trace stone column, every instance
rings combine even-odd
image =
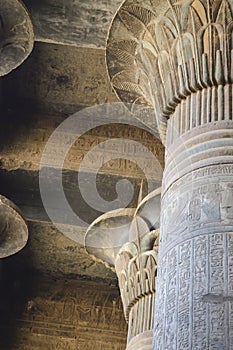
[[[137,240],[126,244],[122,247],[116,258],[115,267],[118,278],[122,301],[126,320],[128,324],[128,329],[127,350],[146,349],[150,350],[152,348],[152,344],[154,320],[155,289],[157,269],[158,232],[159,231],[153,231],[143,235],[142,234],[140,241]],[[131,228],[136,232],[138,223],[134,221]]]
[[[107,56],[110,75],[115,88],[122,99],[144,104],[155,109],[158,128],[166,149],[166,163],[163,182],[160,231],[161,229],[159,255],[153,350],[218,349],[233,349],[233,171],[233,33],[233,3],[229,0],[202,0],[160,1],[153,0],[149,2],[138,1],[135,6],[130,1],[126,1],[115,18],[110,33]]]
[[[164,174],[163,191],[161,210],[161,236],[159,258],[159,270],[157,290],[157,303],[155,317],[156,322],[155,326],[154,349],[231,349],[233,345],[233,314],[232,310],[233,294],[233,275],[232,271],[233,241],[233,132],[231,105],[232,85],[204,89],[189,97],[177,107],[168,124],[167,137],[172,137],[174,130],[174,124],[179,123],[184,126],[174,131],[180,133],[171,141],[167,141],[166,169]]]
[[[117,274],[126,322],[128,323],[128,329],[127,350],[139,350],[137,349],[151,350],[152,346],[154,319],[154,312],[156,285],[159,228],[155,229],[160,224],[151,213],[160,213],[160,200],[161,192],[160,188],[154,191],[141,202],[137,209],[123,209],[109,212],[101,216],[91,224],[86,235],[85,244],[87,251],[94,259],[102,261]]]

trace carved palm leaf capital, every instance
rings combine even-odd
[[[155,116],[162,141],[165,141],[167,119],[173,114],[177,106],[191,94],[209,87],[221,85],[232,84],[233,78],[232,50],[233,46],[232,35],[233,23],[232,18],[233,4],[231,0],[182,0],[178,1],[168,0],[160,1],[156,0],[146,1],[140,0],[136,1],[126,0],[114,18],[109,34],[106,53],[108,69],[112,84],[121,100],[137,105],[142,105],[155,110]]]

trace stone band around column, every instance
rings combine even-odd
[[[172,145],[166,149],[166,165],[163,180],[163,193],[175,182],[185,175],[195,170],[208,166],[222,164],[230,164],[233,160],[233,121],[223,122],[208,123],[195,128],[175,140]],[[168,132],[171,130],[168,127]]]

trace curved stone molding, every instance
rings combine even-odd
[[[27,242],[28,238],[28,230],[26,221],[23,216],[19,209],[10,201],[4,197],[0,195],[0,224],[1,222],[0,229],[0,258],[4,258],[14,254],[23,249]]]
[[[154,321],[154,308],[156,285],[157,266],[158,244],[158,230],[145,233],[139,240],[125,244],[117,255],[115,263],[116,272],[118,277],[122,300],[126,319],[129,325],[128,336],[128,342],[137,335],[153,329]],[[140,225],[137,221],[135,224],[135,229]]]
[[[151,331],[147,331],[140,334],[138,335],[131,340],[126,349],[127,350],[151,350],[152,348],[152,344],[153,332]]]
[[[110,269],[114,270],[115,262],[116,257],[122,247],[128,242],[133,242],[138,240],[138,227],[135,227],[135,221],[139,227],[140,225],[140,234],[143,234],[152,230],[159,229],[161,200],[161,188],[154,190],[139,203],[137,208],[124,208],[111,211],[104,214],[97,218],[88,228],[85,237],[85,247],[88,254],[92,256],[94,260],[102,262]]]
[[[230,0],[216,1],[207,0],[175,1],[169,0],[160,2],[156,0],[148,1],[139,0],[136,4],[130,0],[126,0],[115,17],[108,39],[107,56],[107,62],[112,83],[120,98],[125,101],[150,106],[156,110],[157,118],[161,138],[165,143],[166,129],[166,119],[174,113],[179,105],[194,93],[198,99],[198,91],[216,86],[221,86],[217,90],[213,88],[212,97],[213,101],[217,95],[220,102],[223,97],[223,87],[233,82],[233,63],[232,18],[233,4]]]
[[[1,63],[0,68],[0,76],[4,76],[20,65],[28,56],[31,52],[33,48],[34,40],[33,28],[31,20],[29,15],[25,7],[21,1],[17,0],[2,0],[0,3],[0,9],[1,13],[0,20],[0,34],[1,38],[0,47],[0,59]]]
[[[125,243],[129,241],[129,235],[131,223],[134,217],[135,209],[128,208],[130,209],[120,209],[108,212],[102,215],[95,220],[89,227],[86,233],[85,240],[85,246],[87,253],[91,255],[95,261],[100,261],[106,265],[110,269],[114,270],[115,259],[117,254],[121,248]]]
[[[161,201],[161,187],[160,187],[148,194],[139,204],[136,210],[135,215],[135,216],[139,216],[145,220],[148,224],[150,230],[157,229],[160,227],[160,221]]]

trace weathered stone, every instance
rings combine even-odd
[[[85,244],[88,253],[92,256],[94,260],[100,260],[111,269],[115,268],[118,278],[125,316],[128,323],[128,332],[127,349],[138,349],[142,348],[151,349],[152,345],[152,332],[154,325],[154,310],[156,286],[158,246],[158,230],[150,231],[155,224],[152,216],[152,222],[149,221],[152,211],[158,212],[160,208],[160,188],[148,196],[138,205],[137,209],[112,211],[100,217],[90,225],[86,235]],[[143,214],[143,218],[138,215]]]
[[[173,171],[168,156],[167,163],[167,172],[165,173],[164,192],[162,203],[160,256],[160,269],[158,280],[158,295],[156,317],[155,348],[165,348],[176,341],[177,347],[187,349],[191,346],[197,350],[201,344],[203,349],[214,348],[230,349],[232,345],[232,330],[226,331],[225,327],[231,320],[228,310],[232,305],[231,292],[233,283],[230,266],[232,245],[231,236],[233,230],[232,221],[233,196],[232,189],[232,167],[231,159],[233,155],[229,146],[230,141],[232,144],[233,124],[218,121],[216,126],[211,124],[197,128],[186,134],[182,140],[178,139],[171,145],[173,154],[178,154],[173,159],[177,165],[177,171],[173,181]],[[196,163],[193,154],[190,159],[187,154],[184,158],[186,165],[176,159],[184,152],[189,152],[189,148],[184,147],[186,141],[196,145]],[[166,335],[163,339],[160,335],[164,331]],[[224,150],[218,145],[225,143]],[[225,150],[228,146],[229,151],[227,156]],[[170,324],[170,328],[165,327],[165,323]],[[167,290],[165,299],[163,290]],[[226,139],[227,134],[231,137]],[[203,166],[199,168],[202,161]],[[183,173],[182,177],[178,176]]]
[[[66,119],[63,115],[52,115],[40,112],[35,113],[30,109],[22,110],[16,109],[16,101],[15,111],[4,112],[2,116],[1,135],[1,147],[0,192],[14,201],[23,212],[27,220],[31,221],[30,228],[31,236],[30,247],[33,257],[33,267],[42,274],[50,274],[61,278],[63,273],[66,277],[84,276],[104,279],[108,281],[116,280],[116,276],[100,264],[94,264],[83,248],[85,227],[75,227],[76,236],[75,241],[79,241],[79,246],[65,238],[52,226],[43,206],[40,195],[38,182],[40,161],[44,148],[49,137],[56,127]],[[84,156],[95,146],[111,138],[121,137],[140,142],[158,158],[162,165],[164,148],[159,140],[145,130],[131,126],[127,127],[123,124],[114,124],[96,128],[81,137],[73,146],[68,154],[64,165],[63,182],[66,195],[72,207],[88,225],[102,213],[91,208],[83,201],[79,191],[77,176],[80,164]],[[110,150],[105,145],[99,153],[103,162],[105,156],[114,154],[118,159],[105,163],[98,173],[96,184],[100,194],[107,200],[114,200],[116,196],[116,184],[121,180],[126,179],[130,181],[134,188],[134,195],[129,206],[136,207],[141,179],[144,175],[141,169],[134,163],[117,157],[125,157],[117,150]],[[155,176],[154,187],[160,186],[161,178],[161,167],[156,175],[150,171],[150,163],[146,160],[147,168],[150,173],[150,179]],[[50,190],[50,186],[57,177],[57,173],[55,169],[48,181],[48,190],[51,196],[57,195]],[[94,158],[88,165],[85,174],[91,173],[96,163]],[[61,222],[64,218],[64,211],[55,204]],[[71,224],[64,227],[68,235],[74,230]],[[139,161],[145,161],[148,153],[137,155]],[[146,181],[143,187],[143,193],[147,195],[147,186]],[[72,253],[65,249],[71,245],[74,253]],[[61,247],[61,250],[57,249],[57,245]],[[12,74],[19,75],[18,71]]]
[[[115,286],[111,286],[101,283],[95,283],[90,281],[76,280],[69,280],[64,283],[63,279],[42,278],[37,275],[33,277],[28,274],[26,280],[23,271],[18,272],[18,276],[9,276],[9,274],[14,272],[13,267],[9,268],[7,264],[9,260],[3,265],[3,273],[0,290],[1,296],[0,307],[1,311],[0,320],[0,339],[2,349],[33,350],[45,349],[50,350],[58,349],[65,350],[75,350],[79,349],[92,350],[96,348],[107,350],[121,350],[125,349],[126,338],[127,332],[119,292]],[[15,321],[11,322],[13,317],[15,317]],[[5,303],[2,302],[4,297]],[[14,308],[16,303],[17,309]]]
[[[28,238],[28,230],[26,221],[23,216],[19,209],[10,201],[4,197],[0,195],[0,221],[1,225],[0,232],[0,259],[7,257],[16,253],[22,249],[26,245]]]
[[[95,260],[99,260],[105,264],[110,268],[114,267],[117,254],[121,248],[125,243],[129,241],[129,234],[131,223],[133,219],[135,211],[135,208],[127,208],[125,209],[120,209],[106,213],[96,219],[89,227],[86,234],[85,239],[85,246],[88,252]]]
[[[145,220],[148,224],[150,230],[154,229],[155,230],[159,228],[160,228],[160,222],[161,202],[161,187],[158,187],[153,191],[148,194],[139,204],[135,213],[135,216],[139,216]]]
[[[42,222],[29,221],[30,239],[28,243],[28,249],[31,254],[31,259],[26,261],[28,262],[36,273],[43,276],[44,275],[56,278],[63,278],[70,279],[83,278],[101,280],[107,283],[116,284],[116,275],[102,264],[98,262],[93,261],[90,256],[86,254],[83,244],[75,242],[67,238],[50,223]],[[85,233],[82,227],[76,228],[79,232],[82,239],[83,239]],[[69,227],[64,227],[64,230],[69,230]]]
[[[64,168],[68,170],[77,171],[85,155],[95,147],[100,144],[102,148],[95,152],[96,156],[86,164],[85,172],[93,172],[96,167],[100,162],[104,164],[97,172],[101,174],[109,174],[122,176],[139,178],[144,177],[143,172],[145,169],[149,178],[159,183],[162,176],[162,170],[164,166],[164,147],[159,140],[147,131],[142,128],[131,125],[126,126],[122,123],[99,126],[82,135],[77,134],[77,139],[70,149],[65,159]],[[11,171],[18,169],[33,171],[37,171],[40,167],[40,163],[44,148],[50,136],[54,131],[58,125],[62,123],[65,119],[65,115],[52,114],[32,111],[31,109],[19,112],[20,105],[16,104],[11,112],[3,111],[2,116],[2,127],[0,131],[0,135],[2,140],[0,158],[1,168]],[[137,156],[140,165],[143,161],[145,165],[143,170],[139,168],[139,166],[132,161],[125,159],[121,148],[116,144],[115,149],[109,149],[105,141],[110,140],[116,138],[125,139],[125,144],[127,147],[127,154],[132,154],[133,160]],[[130,150],[130,144],[126,145],[128,140],[138,142],[144,146],[146,152],[136,153],[134,149]],[[156,173],[151,171],[150,157],[149,150],[158,161],[158,170]],[[19,85],[19,94],[14,95],[16,100],[23,98],[21,95],[22,85]],[[84,126],[84,120],[79,120],[80,125]],[[106,162],[105,159],[111,157],[111,161]],[[61,140],[64,144],[66,139],[65,136]],[[111,114],[107,114],[105,118],[110,118]],[[23,81],[25,76],[20,76]],[[83,116],[81,111],[80,116]],[[23,124],[20,119],[23,119]]]
[[[17,102],[24,106],[31,104],[35,110],[39,108],[48,113],[54,114],[54,112],[67,115],[76,112],[82,108],[98,104],[110,102],[116,102],[117,98],[111,87],[108,79],[105,61],[105,53],[103,49],[96,50],[89,48],[80,48],[61,45],[42,43],[36,43],[35,47],[31,55],[25,63],[15,72],[6,78],[6,90],[8,86],[11,93],[15,92]],[[12,81],[14,84],[12,88]],[[5,94],[7,97],[7,90]]]
[[[122,1],[123,0],[104,0],[100,1],[94,0],[88,0],[84,2],[79,0],[43,0],[43,3],[37,1],[25,0],[25,3],[29,9],[31,14],[35,32],[35,40],[51,43],[81,46],[88,47],[98,47],[105,48],[106,38],[110,23]]]
[[[2,0],[0,6],[1,13],[0,30],[1,43],[0,44],[0,60],[1,64],[0,69],[0,76],[6,75],[21,64],[28,56],[31,52],[33,47],[34,41],[34,37],[32,24],[28,13],[25,7],[21,1],[15,0]]]
[[[25,264],[31,267],[33,276],[37,273],[50,276],[49,280],[45,283],[38,278],[38,289],[27,302],[23,315],[15,317],[17,337],[11,322],[8,328],[6,307],[0,322],[1,334],[7,331],[15,349],[88,349],[119,350],[125,348],[125,326],[117,294],[117,301],[108,303],[108,293],[104,294],[105,286],[100,285],[101,293],[96,284],[66,281],[77,277],[101,279],[116,284],[115,274],[105,268],[102,264],[94,262],[84,251],[83,246],[67,239],[50,224],[40,200],[38,188],[38,171],[41,155],[49,136],[64,116],[91,105],[117,100],[109,84],[105,64],[104,50],[94,50],[86,47],[105,47],[105,33],[120,1],[85,2],[75,1],[24,1],[31,11],[36,33],[36,40],[48,42],[37,44],[34,52],[24,65],[4,80],[4,106],[10,114],[1,113],[1,121],[5,121],[1,126],[1,162],[0,181],[2,190],[12,195],[30,220],[30,241],[28,246],[30,258]],[[85,153],[93,146],[110,138],[129,137],[146,146],[159,160],[158,171],[151,170],[148,160],[148,152],[137,153],[138,160],[145,163],[144,169],[139,169],[138,165],[123,158],[114,147],[110,149],[104,146],[97,156],[104,161],[97,179],[97,187],[106,199],[114,199],[115,193],[114,183],[125,175],[134,185],[137,195],[140,179],[145,177],[142,171],[147,169],[150,179],[156,187],[160,185],[164,148],[160,142],[143,130],[132,126],[117,125],[101,127],[83,136],[69,153],[65,162],[64,181],[67,196],[75,207],[81,203],[77,195],[77,185],[74,178]],[[136,116],[152,126],[156,124],[155,116],[147,113],[147,108],[142,108]],[[83,215],[91,220],[97,215],[81,204]],[[92,159],[85,170],[86,174],[93,171],[97,163],[97,159]],[[103,153],[113,155],[118,158],[105,163]],[[142,319],[138,319],[139,331],[147,328]],[[145,335],[151,346],[151,333],[145,332],[140,335],[142,339]],[[34,114],[39,107],[42,114],[35,123]],[[83,235],[82,227],[76,227],[80,240]],[[70,43],[80,48],[57,45]],[[61,207],[58,216],[63,220],[64,213]],[[31,281],[26,273],[24,278],[30,285]],[[146,303],[150,298],[143,294],[142,298]],[[23,298],[28,294],[24,284]],[[14,287],[18,288],[18,281],[14,278]],[[14,305],[21,304],[16,296]],[[64,278],[60,283],[56,282],[56,278]],[[15,109],[16,118],[11,118]],[[135,206],[135,197],[130,205]],[[153,327],[151,316],[148,322]],[[61,118],[53,114],[62,114]],[[59,283],[59,289],[53,286]],[[90,328],[93,334],[90,340]],[[151,268],[148,263],[144,268]],[[54,181],[52,176],[49,185]],[[138,270],[142,282],[143,277]],[[154,314],[151,307],[150,315]],[[24,108],[29,105],[32,109]],[[5,343],[0,343],[5,348]]]
[[[128,345],[130,350],[131,348],[130,343],[132,339],[147,332],[152,331],[154,326],[154,310],[156,286],[157,265],[158,245],[158,231],[151,231],[153,232],[144,231],[145,227],[143,229],[142,219],[136,218],[131,227],[135,235],[138,234],[137,240],[125,244],[117,255],[115,262],[115,266],[118,278],[126,320],[128,321]],[[152,346],[152,338],[146,340],[146,343]],[[138,348],[140,348],[143,344],[138,342]]]
[[[231,1],[204,0],[200,1],[135,1],[127,0],[120,9],[113,23],[109,36],[107,58],[112,83],[122,100],[135,104],[140,103],[155,110],[161,139],[167,148],[163,182],[161,216],[161,231],[156,305],[155,310],[155,327],[153,341],[153,350],[178,349],[231,349],[233,345],[232,300],[233,277],[231,271],[232,244],[231,239],[233,230],[232,221],[233,194],[232,171],[233,158],[232,77],[232,58],[233,42],[228,38],[232,36],[233,9]]]
[[[136,336],[131,340],[127,346],[126,350],[136,350],[140,349],[147,350],[151,350],[152,347],[153,331],[146,331]]]

